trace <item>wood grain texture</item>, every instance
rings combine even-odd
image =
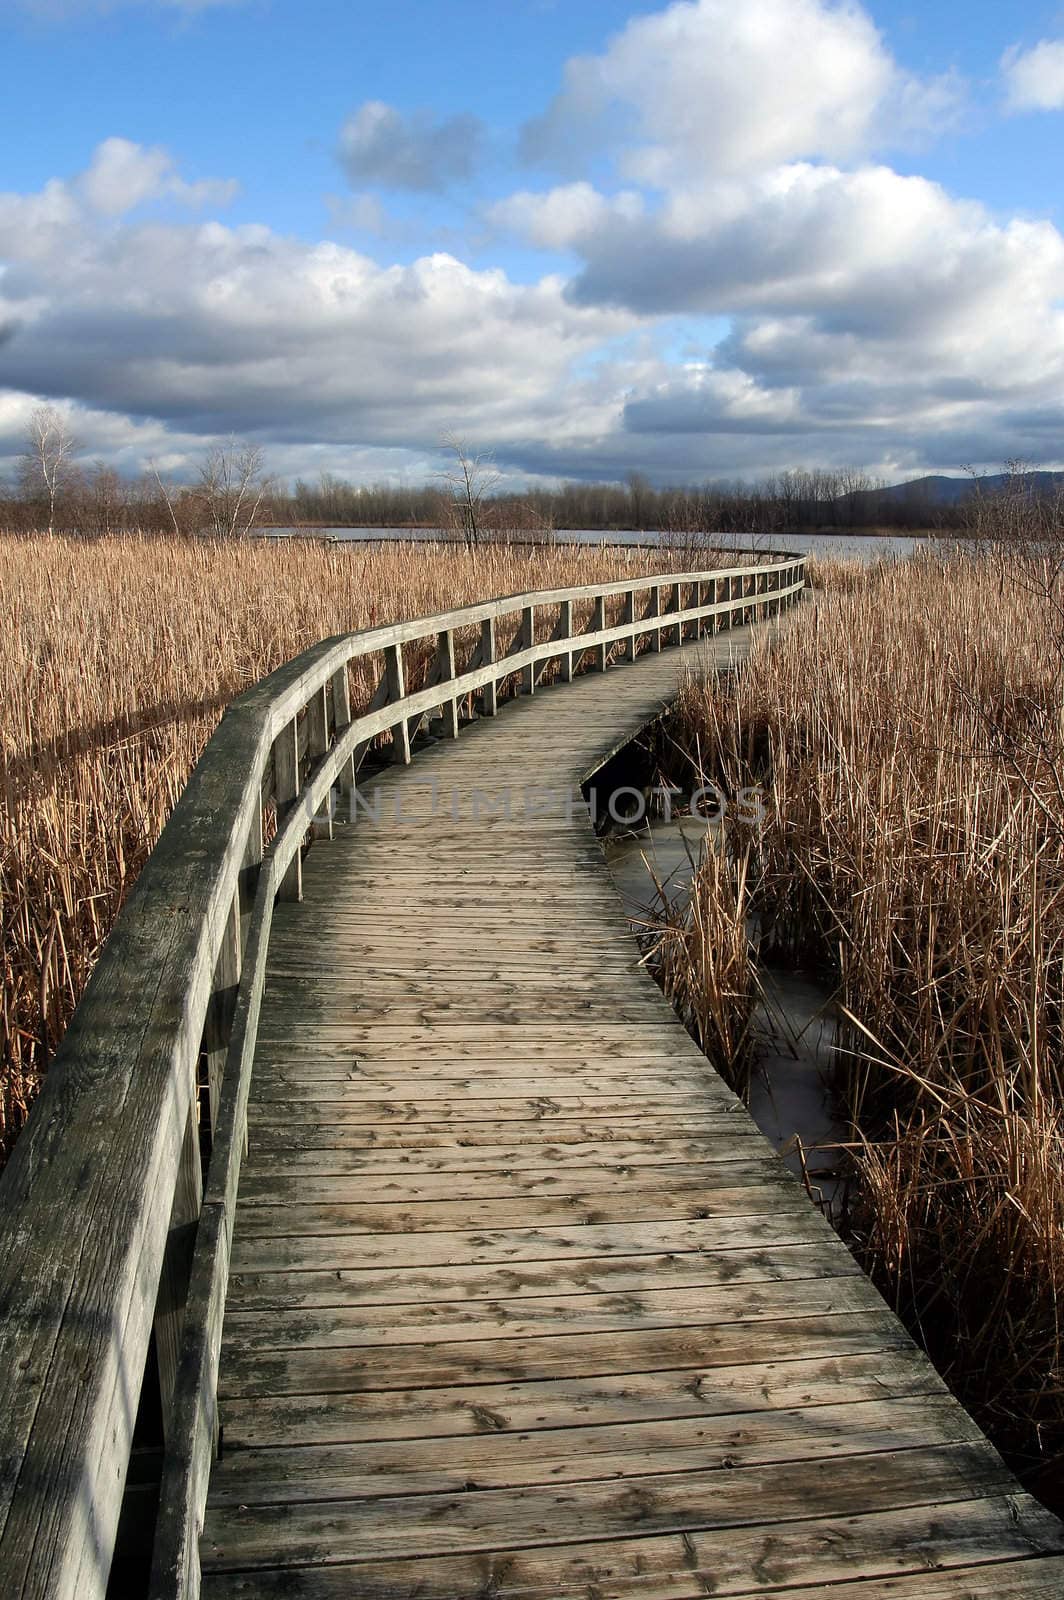
[[[305,863],[304,903],[278,905],[256,1061],[219,1379],[223,1453],[213,1475],[200,1557],[207,1600],[284,1596],[316,1600],[688,1599],[787,1591],[861,1600],[1055,1596],[1064,1580],[1064,1532],[1015,1483],[682,1028],[643,969],[576,792],[594,761],[669,700],[681,661],[727,660],[747,644],[734,630],[554,686],[525,671],[529,694],[379,778],[365,813]],[[703,595],[686,585],[647,605],[668,642]],[[524,617],[512,662],[524,670],[531,635]],[[706,580],[710,599],[733,586]]]

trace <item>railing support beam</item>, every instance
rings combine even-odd
[[[405,675],[401,643],[387,646],[385,653],[385,674],[388,704],[399,704],[406,698]],[[409,722],[402,717],[392,728],[392,760],[404,764],[409,764],[411,760],[411,748]]]
[[[481,635],[480,654],[481,664],[485,666],[493,666],[497,660],[496,649],[495,619],[490,617],[483,620],[481,624]],[[486,717],[494,717],[497,713],[498,697],[497,693],[498,685],[495,677],[485,683],[481,691],[481,714]]]

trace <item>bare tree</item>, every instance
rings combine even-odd
[[[498,483],[500,477],[490,456],[473,453],[467,445],[452,432],[443,438],[443,446],[454,458],[455,465],[441,476],[449,491],[449,510],[453,526],[468,546],[480,543],[486,531],[484,502]]]
[[[149,457],[148,470],[156,485],[159,493],[164,503],[175,534],[180,536],[181,529],[175,508],[173,491],[168,481],[164,480],[154,459]]]
[[[105,537],[115,534],[124,526],[130,499],[129,487],[115,469],[98,459],[82,479],[78,517],[78,526],[84,532]]]
[[[23,493],[28,498],[45,500],[47,504],[49,535],[54,533],[57,501],[63,490],[72,480],[75,474],[73,459],[78,449],[77,441],[62,414],[54,406],[44,405],[35,409],[31,416],[26,452],[20,462],[20,481]]]
[[[206,514],[208,530],[220,538],[246,537],[254,528],[264,500],[272,488],[273,478],[264,472],[263,454],[260,447],[230,439],[227,445],[212,446],[200,470],[200,494]]]

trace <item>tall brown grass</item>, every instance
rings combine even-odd
[[[330,546],[312,541],[219,543],[125,536],[98,542],[0,535],[0,613],[8,619],[0,635],[0,923],[4,977],[0,1033],[0,1161],[17,1133],[114,918],[227,701],[267,672],[323,636],[417,616],[483,598],[537,588],[604,581],[653,570],[649,553],[563,547],[525,549],[488,545],[471,552],[453,545],[401,544]]]
[[[772,641],[762,639],[736,683],[695,677],[685,687],[677,728],[679,740],[729,792],[761,779],[769,810],[763,829],[732,831],[730,851],[744,861],[744,919],[755,917],[764,950],[820,973],[839,1005],[839,1097],[852,1125],[856,1185],[851,1234],[860,1255],[983,1426],[1057,1505],[1064,1501],[1064,1328],[1064,806],[1064,692],[1060,614],[1048,591],[1053,574],[1023,562],[958,555],[858,571],[822,572],[816,599]],[[737,918],[733,885],[709,865],[696,876],[698,946],[734,947]],[[744,1007],[753,978],[733,964],[729,982]],[[705,961],[697,981],[717,981]]]

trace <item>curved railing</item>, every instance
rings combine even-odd
[[[93,1600],[106,1592],[146,1371],[157,1371],[164,1441],[163,1484],[150,1592],[157,1596],[199,1593],[197,1543],[216,1431],[216,1375],[253,1056],[274,902],[300,895],[302,856],[312,837],[332,834],[331,796],[337,785],[353,796],[359,765],[372,745],[390,734],[391,757],[406,762],[420,726],[437,712],[445,734],[457,736],[464,716],[492,716],[507,693],[534,693],[549,674],[568,682],[576,672],[780,611],[805,587],[804,557],[785,557],[756,566],[646,577],[603,585],[512,596],[400,624],[325,640],[270,675],[231,704],[197,765],[116,924],[0,1185],[0,1566],[12,1595]],[[352,716],[352,681],[367,708]]]

